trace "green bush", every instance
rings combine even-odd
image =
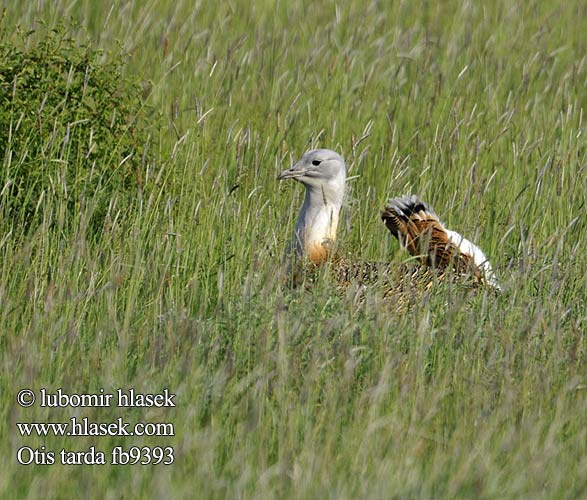
[[[92,225],[95,230],[100,227],[110,201],[114,195],[126,200],[141,187],[148,140],[147,117],[140,86],[123,75],[123,55],[108,54],[95,50],[87,43],[79,43],[67,35],[66,29],[20,32],[13,35],[3,26],[0,32],[0,148],[3,214],[29,226],[41,212],[40,207],[66,206],[66,218],[82,206],[92,206]]]

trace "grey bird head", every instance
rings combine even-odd
[[[307,187],[319,187],[332,182],[344,184],[346,177],[346,169],[344,160],[341,155],[331,150],[323,149],[317,149],[306,152],[300,160],[292,167],[284,171],[278,176],[278,180],[289,179],[294,179],[302,183]]]
[[[346,176],[346,167],[342,156],[333,151],[325,149],[307,151],[300,160],[292,167],[279,174],[278,179],[294,179],[302,183],[305,188],[305,195],[303,204],[295,224],[294,233],[290,249],[300,256],[305,255],[308,259],[316,264],[320,264],[326,260],[331,252],[332,244],[336,238],[336,232],[344,196]]]

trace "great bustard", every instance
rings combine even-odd
[[[306,259],[316,265],[322,264],[332,256],[344,194],[346,177],[346,166],[342,156],[326,148],[307,151],[296,164],[279,175],[278,179],[294,179],[302,183],[306,189],[304,201],[296,222],[290,252],[302,259]],[[480,248],[456,232],[446,229],[432,208],[414,195],[390,199],[381,214],[382,219],[390,231],[411,254],[418,257],[422,264],[441,270],[452,268],[458,273],[470,274],[493,287],[499,288],[495,275],[487,258]]]

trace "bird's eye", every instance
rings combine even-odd
[[[321,160],[313,160],[312,163],[312,165],[317,166],[321,164]]]

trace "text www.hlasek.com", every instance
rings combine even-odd
[[[124,422],[122,418],[118,418],[115,422],[90,422],[86,416],[79,421],[76,417],[72,417],[69,422],[48,423],[46,422],[22,422],[16,424],[22,436],[47,436],[51,435],[58,436],[174,436],[174,428],[172,423],[158,422],[159,423],[146,422],[148,423],[138,422],[133,426],[128,422]]]

